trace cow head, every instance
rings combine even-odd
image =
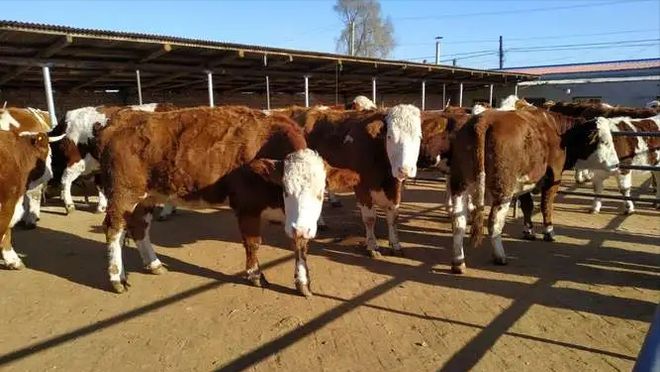
[[[610,171],[618,168],[619,160],[615,148],[613,138],[611,133],[610,120],[599,116],[597,119],[589,121],[579,126],[581,130],[578,135],[580,137],[574,142],[569,151],[575,151],[575,167],[582,169],[605,170]]]
[[[399,104],[388,109],[385,120],[387,124],[386,143],[386,150],[390,163],[392,176],[400,180],[416,176],[417,168],[417,164],[422,136],[421,123],[421,114],[419,109],[412,105]]]
[[[28,146],[32,147],[35,157],[35,163],[33,169],[31,169],[28,179],[29,182],[28,189],[32,189],[46,182],[52,178],[51,156],[48,137],[46,133],[36,132],[22,132],[18,134],[22,140],[28,142]]]

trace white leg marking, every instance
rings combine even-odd
[[[363,222],[365,226],[366,235],[366,239],[367,249],[371,251],[378,249],[377,242],[374,230],[377,215],[374,207],[370,208],[360,204],[359,206],[361,213]]]
[[[632,171],[631,171],[624,175],[618,175],[617,178],[619,190],[623,196],[629,197],[632,185]],[[624,204],[624,213],[634,213],[634,203],[630,200],[625,200],[623,204]]]
[[[4,261],[6,266],[16,269],[20,268],[24,266],[22,261],[16,253],[13,248],[11,246],[9,250],[2,250],[2,257]]]
[[[546,225],[548,226],[544,226],[544,233],[552,233],[554,230],[553,225]]]
[[[97,208],[97,212],[103,213],[106,211],[108,202],[106,197],[100,188],[97,188],[99,201],[98,202]]]
[[[171,203],[167,202],[165,203],[164,203],[162,207],[159,215],[159,219],[162,220],[168,219],[171,214],[172,216],[175,206]]]
[[[597,194],[601,194],[603,192],[604,184],[604,179],[600,178],[596,178],[592,179],[594,192]],[[592,213],[599,213],[601,209],[602,205],[602,203],[601,198],[597,197],[595,197],[593,201],[591,212],[592,210]]]
[[[63,174],[61,183],[62,185],[62,198],[64,202],[66,207],[70,207],[74,205],[71,193],[71,186],[74,181],[85,171],[85,160],[80,160],[65,169]]]
[[[396,222],[398,215],[398,207],[390,207],[386,209],[386,214],[388,226],[388,232],[390,247],[395,250],[398,251],[402,248],[399,240],[397,227]]]
[[[24,207],[23,205],[25,196],[21,196],[17,201],[14,210],[14,212],[10,221],[9,228],[11,228],[19,221],[20,221],[23,216],[24,212]]]
[[[453,236],[453,258],[452,263],[453,265],[462,264],[464,260],[463,242],[467,225],[467,213],[465,200],[466,196],[465,192],[458,195],[452,195],[453,212],[452,216]]]
[[[119,232],[112,236],[108,245],[108,253],[109,263],[108,270],[111,283],[112,282],[120,282],[125,281],[126,277],[123,264],[122,255],[122,246],[124,231],[122,228]]]
[[[506,221],[506,216],[510,205],[510,201],[506,201],[505,203],[498,205],[492,207],[494,211],[494,218],[490,227],[491,242],[493,246],[493,254],[496,262],[501,263],[506,263],[506,255],[503,247],[501,235],[504,225]]]
[[[305,285],[309,283],[308,274],[308,270],[306,260],[302,259],[298,260],[296,260],[295,273],[295,282],[298,283]]]
[[[146,269],[151,270],[157,269],[162,266],[161,262],[157,257],[150,241],[150,229],[152,221],[152,214],[147,214],[144,218],[147,225],[145,229],[145,234],[144,238],[140,240],[136,240],[136,245],[138,249],[144,265]]]
[[[44,184],[42,184],[26,192],[26,198],[24,198],[24,208],[23,221],[28,225],[35,225],[40,217],[40,210],[42,194],[44,188]]]

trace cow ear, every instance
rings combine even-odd
[[[249,169],[256,174],[263,178],[265,181],[279,185],[282,185],[283,171],[283,161],[279,160],[267,159],[255,159],[248,164]]]
[[[360,182],[360,178],[359,174],[351,170],[342,168],[336,168],[331,166],[326,163],[325,165],[326,175],[326,181],[328,190],[332,192],[352,192],[354,187]]]
[[[366,126],[367,131],[371,137],[375,138],[378,137],[382,130],[384,126],[383,122],[379,120],[377,120],[370,123]]]

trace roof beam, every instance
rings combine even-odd
[[[73,42],[73,37],[67,34],[65,37],[59,39],[54,43],[45,49],[36,54],[36,58],[46,58],[50,57],[68,46]],[[21,66],[12,71],[7,73],[0,78],[0,85],[4,84],[18,76],[30,70],[33,66]]]
[[[140,60],[139,59],[139,63],[144,63],[155,59],[165,54],[170,52],[173,48],[172,48],[171,44],[167,43],[162,45],[162,46]]]

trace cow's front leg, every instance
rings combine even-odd
[[[127,288],[126,274],[124,268],[122,254],[122,247],[125,231],[123,221],[122,223],[110,222],[115,219],[106,215],[106,241],[108,245],[108,273],[111,285],[113,289],[116,293],[123,293]]]
[[[507,262],[506,255],[503,247],[501,234],[506,221],[507,213],[511,203],[511,200],[507,198],[503,200],[494,201],[490,212],[488,224],[489,228],[489,234],[491,239],[491,243],[493,247],[493,262],[500,265],[505,265]]]
[[[465,272],[466,268],[463,244],[465,234],[467,226],[467,204],[466,200],[467,194],[465,190],[451,195],[452,203],[453,207],[452,212],[453,248],[453,255],[451,263],[451,269],[453,273],[462,274]]]
[[[520,202],[521,209],[523,213],[523,239],[528,240],[536,240],[536,236],[533,229],[533,225],[532,218],[534,206],[533,201],[533,197],[531,193],[527,193],[519,196],[518,198]]]
[[[37,227],[37,222],[40,218],[40,210],[44,184],[42,184],[32,189],[27,191],[23,200],[24,213],[22,217],[22,220],[26,229],[33,229]]]
[[[403,256],[403,252],[401,246],[398,235],[397,225],[398,211],[398,206],[390,206],[386,208],[386,214],[388,226],[388,230],[389,244],[391,249],[394,256]]]
[[[3,259],[7,268],[14,270],[19,270],[25,267],[22,261],[19,256],[15,252],[11,242],[12,238],[12,229],[9,225],[9,219],[12,217],[4,217],[0,216],[0,247]]]
[[[619,189],[622,195],[626,197],[630,197],[631,193],[632,181],[632,171],[629,171],[625,174],[617,174],[617,181]],[[623,205],[623,213],[627,215],[634,213],[634,204],[632,200],[624,200]]]
[[[244,214],[239,214],[238,219],[239,227],[242,237],[244,247],[246,251],[246,275],[248,280],[254,285],[260,287],[268,285],[268,282],[265,277],[260,268],[257,256],[257,252],[261,243],[260,226],[260,215]]]
[[[359,204],[358,205],[360,209],[363,222],[365,227],[366,237],[366,244],[367,250],[370,256],[374,258],[378,258],[382,256],[378,249],[378,245],[374,230],[377,216],[375,207],[373,206],[369,207],[365,205]]]
[[[554,239],[555,233],[553,227],[552,218],[553,206],[555,197],[557,192],[559,188],[559,182],[555,181],[551,186],[542,190],[541,205],[541,211],[543,216],[544,226],[543,240],[551,242],[556,240]]]
[[[602,194],[604,187],[604,177],[596,177],[592,179],[594,194]],[[595,214],[599,213],[602,207],[602,200],[600,197],[596,196],[593,201],[591,209],[591,213]]]
[[[71,194],[71,190],[72,184],[85,170],[85,160],[80,160],[67,166],[63,173],[61,182],[62,186],[62,196],[67,214],[75,210],[75,205]]]
[[[294,279],[297,290],[306,297],[313,296],[310,287],[311,282],[309,270],[307,263],[307,255],[309,240],[300,237],[296,237],[292,239],[295,255],[295,266]]]
[[[161,262],[157,257],[150,240],[150,229],[153,218],[153,207],[150,206],[138,205],[135,209],[131,217],[129,224],[129,230],[135,242],[143,262],[143,266],[147,272],[157,275],[163,274],[167,271]]]

